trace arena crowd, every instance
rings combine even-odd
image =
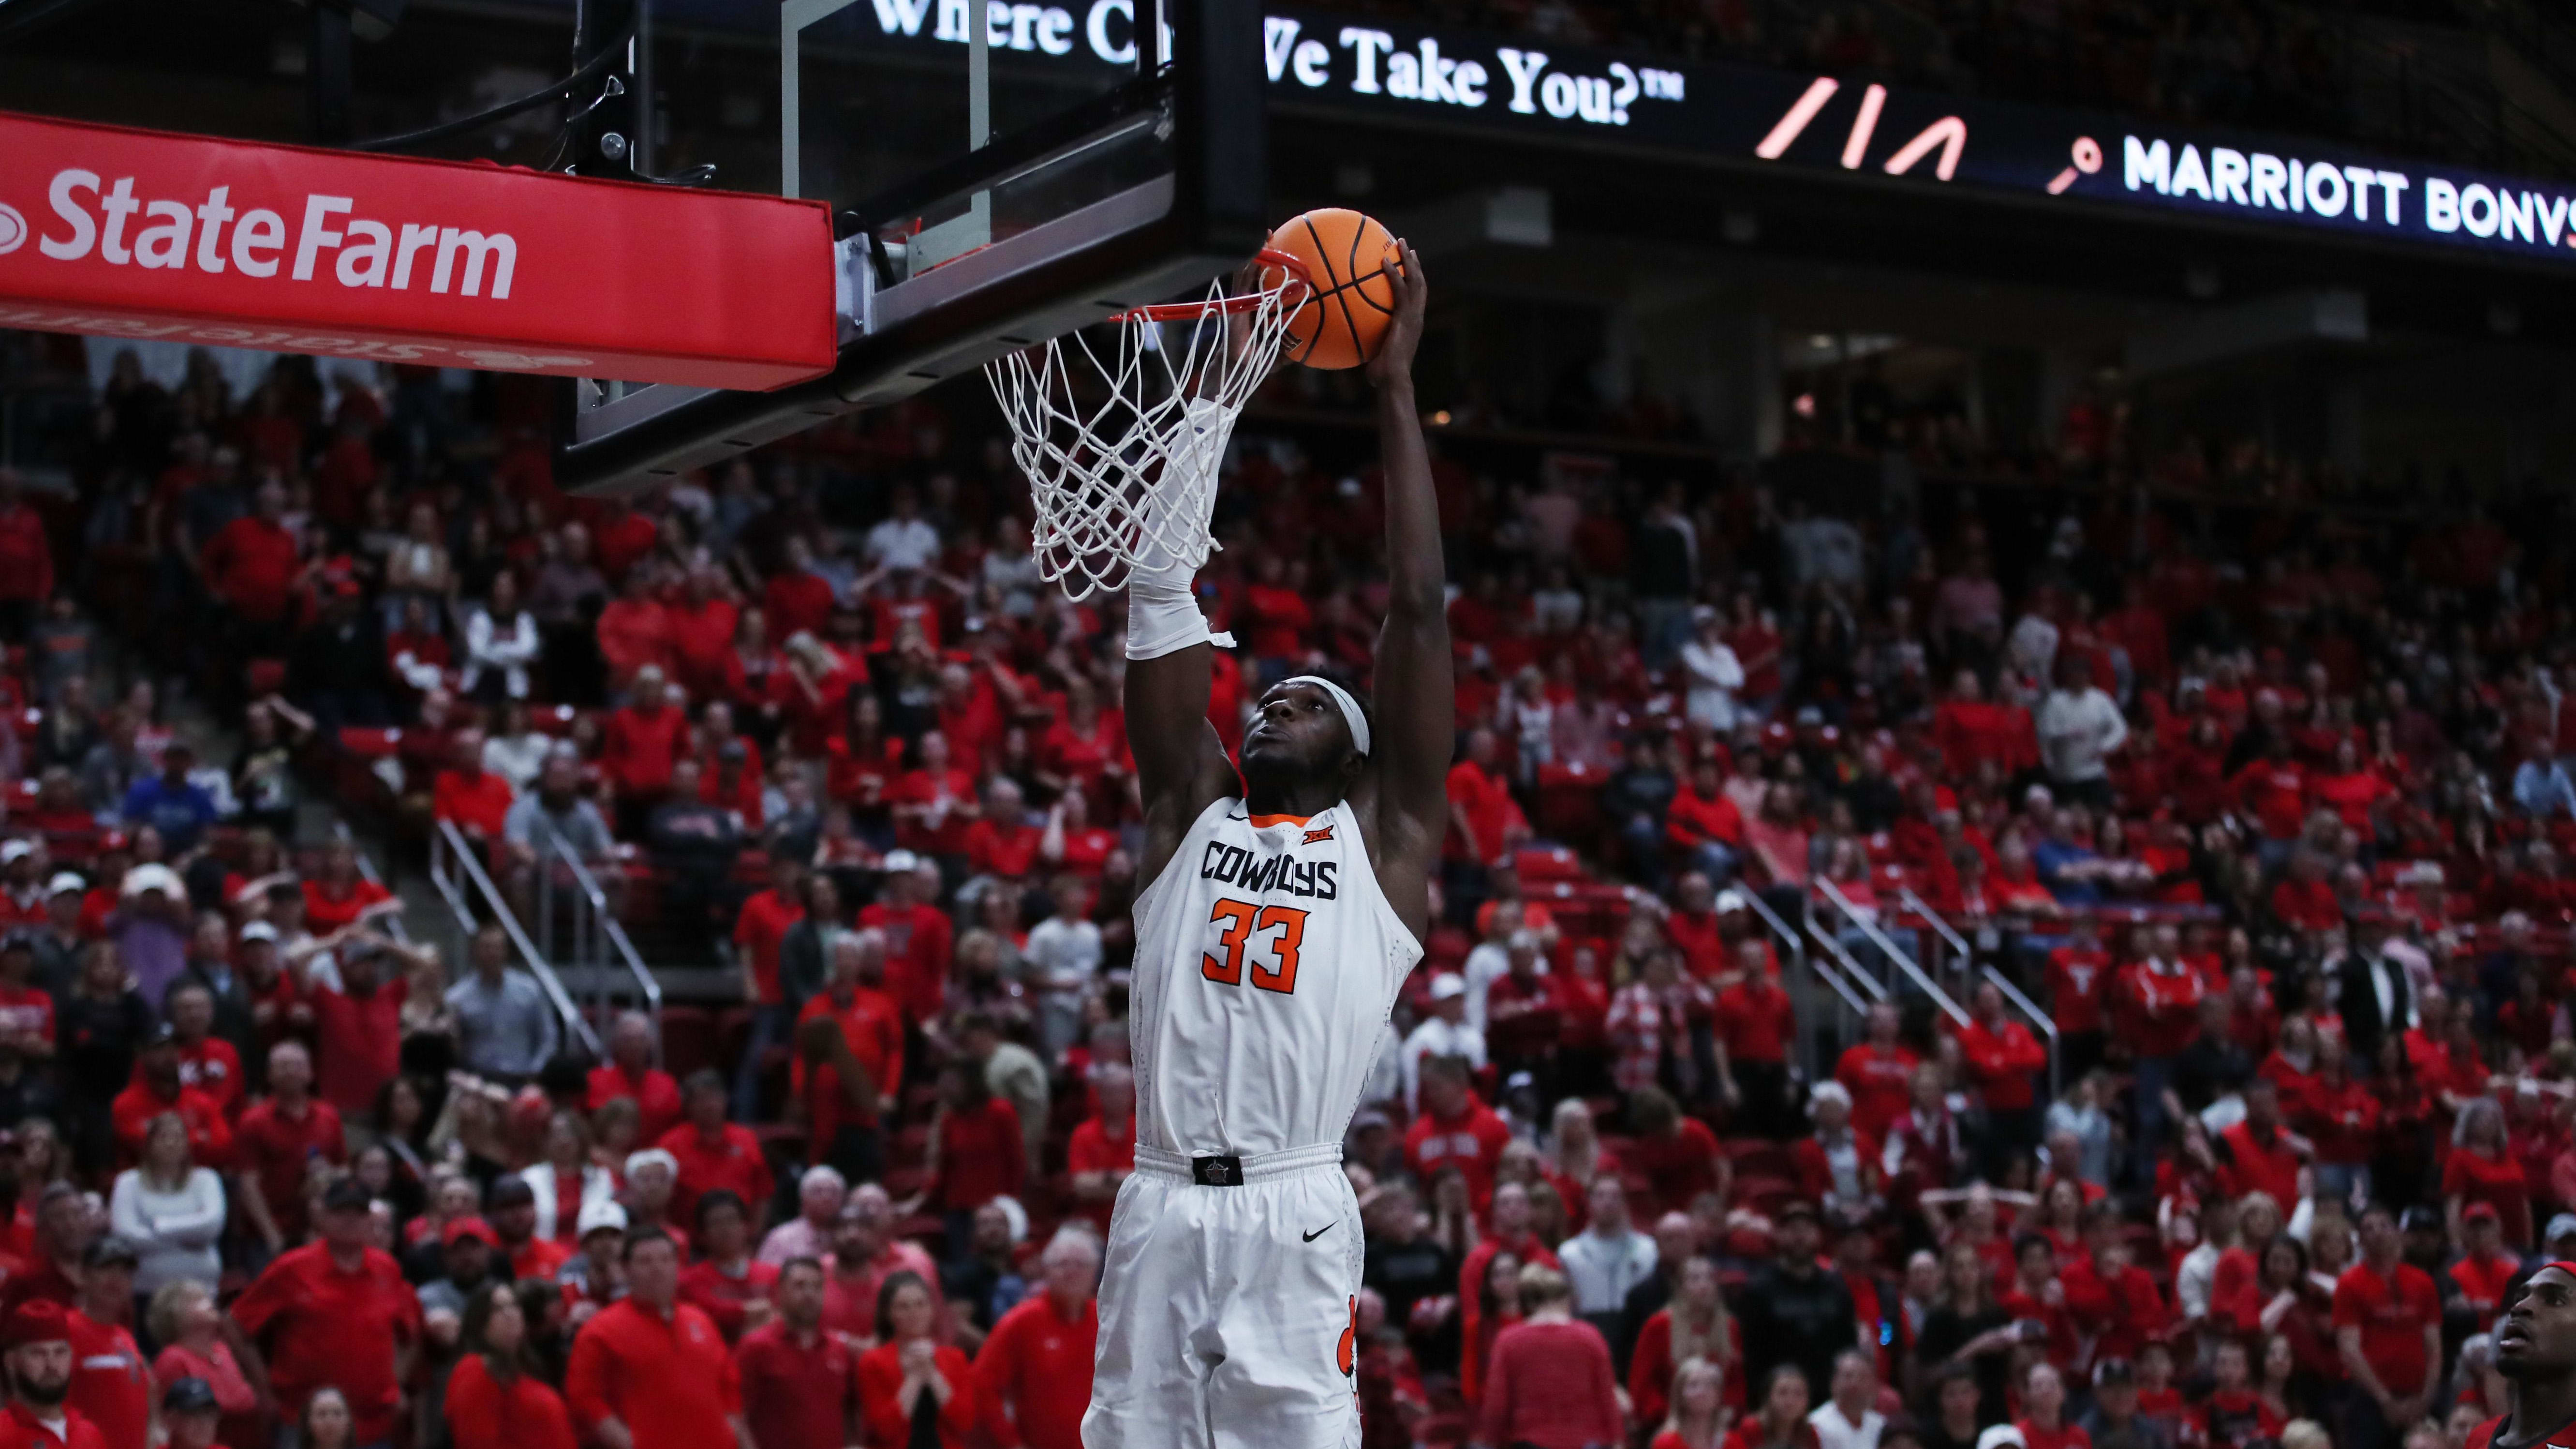
[[[551,482],[540,389],[281,360],[243,397],[209,357],[160,383],[131,355],[109,370],[71,497],[0,481],[0,625],[9,642],[0,908],[0,1327],[21,1420],[77,1412],[105,1445],[691,1446],[1075,1447],[1089,1383],[1100,1234],[1134,1154],[1125,1026],[1136,816],[1119,702],[1121,600],[1068,601],[1040,579],[993,419],[966,396],[911,402],[647,495],[576,500]],[[1438,465],[1460,667],[1452,832],[1431,934],[1346,1147],[1368,1234],[1350,1368],[1371,1446],[2444,1446],[2502,1407],[2488,1326],[2529,1263],[2576,1253],[2576,1052],[2562,1002],[2576,892],[2569,607],[2556,546],[2473,508],[2324,509],[2291,488],[2214,515],[2209,480],[2301,471],[2231,445],[2143,450],[2089,401],[2065,421],[2065,476],[1830,510],[1751,471],[1444,446]],[[1257,409],[1232,451],[1202,604],[1242,645],[1221,659],[1211,721],[1231,741],[1261,684],[1300,671],[1367,683],[1381,530],[1369,460]],[[453,827],[523,916],[583,857],[658,965],[726,963],[726,996],[569,1028],[497,924],[442,953],[331,822],[341,812],[387,831],[406,870],[428,832]],[[9,335],[4,382],[81,371],[79,340]],[[225,736],[172,727],[169,682],[215,705]]]

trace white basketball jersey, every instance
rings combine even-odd
[[[1248,816],[1242,799],[1211,803],[1186,833],[1173,858],[1135,903],[1137,942],[1131,992],[1131,1036],[1137,1090],[1136,1141],[1186,1155],[1254,1154],[1341,1141],[1378,1054],[1396,993],[1423,950],[1381,892],[1348,802],[1312,817]]]

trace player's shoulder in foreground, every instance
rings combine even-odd
[[[2544,1434],[2516,1440],[2506,1436],[2506,1416],[2496,1416],[2477,1426],[2465,1439],[2463,1449],[2576,1449],[2576,1418],[2561,1424]]]

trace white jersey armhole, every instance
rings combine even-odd
[[[1190,824],[1176,843],[1173,854],[1156,876],[1134,899],[1131,909],[1136,927],[1141,932],[1156,903],[1171,882],[1184,872],[1190,842],[1205,829],[1213,818],[1220,818],[1241,802],[1241,797],[1220,797],[1209,804]]]

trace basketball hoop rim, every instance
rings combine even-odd
[[[1123,323],[1139,321],[1171,322],[1202,319],[1211,315],[1238,315],[1260,309],[1279,298],[1283,312],[1293,313],[1318,292],[1301,258],[1275,248],[1263,247],[1252,258],[1266,270],[1280,270],[1287,275],[1277,286],[1266,286],[1257,291],[1198,301],[1149,305],[1117,314],[1109,320]],[[1286,296],[1290,288],[1297,288],[1304,294],[1291,300]]]

